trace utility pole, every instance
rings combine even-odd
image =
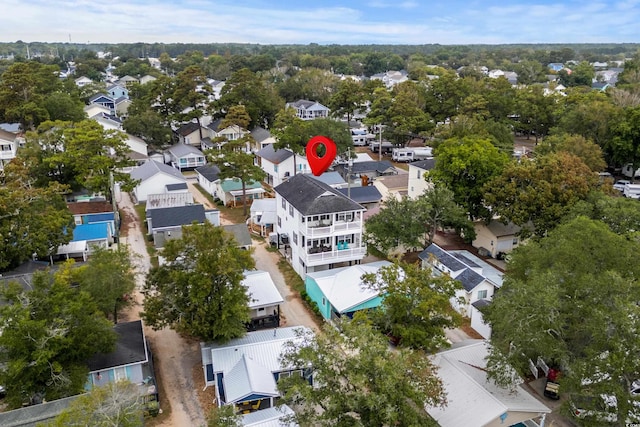
[[[351,170],[353,162],[350,155],[350,148],[348,148],[348,171],[347,175],[348,193],[347,191],[348,198],[351,198]]]
[[[382,159],[382,124],[380,124],[379,127],[379,161],[383,160]]]

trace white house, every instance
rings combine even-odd
[[[381,80],[389,90],[398,84],[404,82],[408,80],[408,73],[404,69],[399,71],[388,71],[384,73],[380,73],[370,76],[371,80]]]
[[[267,129],[257,126],[251,132],[252,137],[256,142],[258,150],[263,148],[267,145],[272,144],[276,142],[276,140]]]
[[[99,104],[89,104],[84,107],[84,111],[87,115],[87,117],[92,118],[96,116],[109,115],[111,114],[111,110],[103,105]]]
[[[220,126],[223,120],[224,119],[217,119],[209,123],[206,127],[208,136],[213,139],[218,137],[223,138],[227,141],[233,141],[241,138],[250,133],[249,131],[237,125],[233,125],[222,128]]]
[[[383,201],[390,197],[400,200],[408,194],[408,186],[409,174],[399,174],[397,175],[382,176],[376,179],[372,185],[376,187],[380,193]]]
[[[19,148],[24,146],[25,142],[24,138],[18,136],[18,134],[1,129],[0,130],[0,171],[4,171],[4,165],[8,164],[10,161],[16,157],[18,149]]]
[[[277,381],[283,376],[300,375],[312,382],[311,370],[297,370],[292,366],[283,366],[280,361],[286,342],[294,342],[304,339],[299,335],[312,333],[307,327],[286,327],[274,329],[250,332],[244,337],[231,340],[225,344],[207,343],[200,343],[202,364],[206,387],[215,386],[216,398],[220,405],[234,405],[238,411],[244,414],[275,407],[280,394],[277,389]]]
[[[328,118],[330,109],[316,101],[303,100],[301,99],[294,102],[287,103],[284,108],[293,108],[296,112],[297,117],[303,120],[311,120],[319,118]]]
[[[447,251],[434,244],[432,244],[419,254],[423,268],[431,268],[434,275],[447,274],[452,278],[460,282],[462,286],[461,290],[457,291],[452,303],[453,307],[468,317],[472,318],[472,304],[479,300],[491,300],[494,294],[502,285],[503,273],[468,251]]]
[[[249,226],[251,230],[263,237],[267,237],[269,233],[273,231],[277,218],[277,214],[276,199],[272,198],[255,199],[251,206],[250,211]]]
[[[186,183],[186,179],[179,170],[167,165],[154,161],[149,161],[137,167],[130,172],[131,177],[135,180],[139,180],[138,185],[134,188],[133,193],[137,202],[146,202],[148,194],[154,194],[165,193],[166,185],[171,184]]]
[[[513,372],[511,376],[514,380],[512,387],[500,387],[487,377],[487,357],[489,353],[489,344],[485,341],[475,341],[469,344],[438,353],[431,357],[438,369],[437,372],[442,381],[447,398],[448,404],[443,407],[427,407],[427,413],[442,427],[455,427],[466,426],[493,427],[523,425],[530,427],[537,427],[543,424],[537,421],[552,410],[527,391],[523,386],[524,381]]]
[[[206,165],[206,160],[205,155],[197,148],[191,145],[185,144],[176,144],[169,148],[165,152],[165,161],[180,170],[197,168]]]
[[[500,253],[505,254],[510,252],[518,246],[520,242],[520,238],[518,234],[522,228],[512,223],[503,224],[501,221],[493,219],[488,224],[484,222],[478,222],[473,225],[476,233],[476,237],[472,243],[474,247],[487,252],[492,258],[497,258]]]
[[[275,188],[277,216],[276,230],[284,247],[286,256],[296,272],[304,279],[307,273],[360,262],[366,254],[366,245],[363,238],[363,216],[365,208],[347,197],[335,189],[305,174],[297,174]]]
[[[306,157],[298,154],[294,155],[293,151],[286,149],[275,150],[273,144],[269,144],[259,150],[256,154],[257,161],[266,174],[265,182],[271,186],[276,187],[296,174],[303,174],[312,173]]]
[[[217,199],[217,188],[216,184],[221,179],[219,178],[220,170],[216,165],[212,164],[207,164],[196,169],[198,184],[209,194],[213,197]]]
[[[77,86],[81,88],[94,82],[89,78],[85,76],[81,76],[81,77],[75,79],[74,81],[76,85]]]
[[[249,297],[249,305],[251,321],[249,326],[249,330],[261,329],[280,326],[280,306],[284,301],[268,271],[254,270],[256,271],[245,271],[242,284],[247,290]]]
[[[425,180],[425,174],[435,166],[435,159],[429,159],[420,161],[409,163],[408,180],[408,198],[414,199],[423,194],[429,189],[433,187],[433,185]]]

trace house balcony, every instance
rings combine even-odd
[[[347,232],[361,232],[363,226],[361,220],[349,221],[351,222],[341,221],[325,221],[327,222],[319,221],[311,221],[306,223],[302,223],[299,225],[299,229],[308,239],[326,237],[332,236],[338,234],[347,234]]]
[[[313,266],[336,263],[349,261],[360,260],[366,255],[366,246],[358,246],[343,248],[341,244],[333,247],[327,246],[322,246],[314,248],[308,248],[307,250],[305,263],[309,266]]]
[[[11,160],[15,158],[16,156],[16,150],[10,149],[12,150],[6,150],[2,149],[1,151],[0,149],[0,160]]]

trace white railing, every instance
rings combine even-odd
[[[1,150],[0,153],[0,159],[7,160],[11,160],[15,158],[16,156],[16,151],[14,150]]]
[[[312,254],[306,254],[306,264],[310,266],[325,264],[330,263],[360,259],[366,255],[366,246],[353,248],[337,250],[335,249],[331,251]]]
[[[316,223],[318,225],[312,225],[313,223],[307,223],[305,228],[302,223],[300,228],[308,239],[313,238],[324,237],[332,235],[337,232],[352,231],[358,231],[362,230],[362,221],[357,221],[345,222],[339,221],[341,222],[335,222],[330,224]]]

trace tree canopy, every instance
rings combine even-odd
[[[183,226],[181,238],[167,241],[163,250],[164,264],[151,270],[148,275],[144,289],[145,297],[144,311],[142,316],[146,324],[156,329],[170,326],[181,332],[209,341],[226,341],[246,334],[245,323],[249,321],[248,296],[245,288],[241,283],[244,271],[254,268],[254,261],[250,251],[240,249],[232,235],[226,233],[224,229],[206,222],[200,225]]]
[[[552,230],[548,236],[520,247],[513,252],[502,288],[494,297],[484,316],[492,328],[492,349],[488,367],[493,377],[499,381],[505,363],[509,363],[523,375],[528,371],[528,359],[535,361],[539,355],[549,364],[559,367],[563,373],[560,382],[562,392],[569,394],[591,394],[595,396],[604,393],[615,396],[618,402],[619,420],[625,420],[632,407],[630,384],[640,376],[640,360],[629,356],[640,353],[640,340],[637,307],[640,266],[635,260],[640,247],[637,241],[615,234],[603,223],[582,217],[578,217]],[[585,388],[584,381],[589,381],[589,386]]]
[[[424,406],[440,406],[446,403],[442,385],[429,358],[422,353],[404,349],[392,352],[385,337],[374,330],[365,322],[355,318],[350,322],[339,322],[340,331],[332,326],[326,327],[322,334],[304,336],[303,341],[291,341],[285,349],[282,363],[306,371],[311,366],[314,384],[310,385],[304,378],[293,376],[280,380],[277,387],[284,393],[283,401],[293,407],[298,422],[302,425],[331,426],[382,426],[386,425],[421,426],[437,426],[425,411]]]
[[[114,349],[116,336],[111,323],[103,315],[88,293],[75,287],[77,271],[73,270],[73,262],[65,263],[57,272],[36,272],[32,277],[31,290],[25,291],[15,281],[0,289],[0,298],[4,303],[0,308],[0,362],[0,380],[7,392],[6,401],[13,407],[18,407],[25,403],[34,403],[41,399],[52,400],[80,393],[86,383],[88,371],[86,361],[96,353],[109,352]]]

